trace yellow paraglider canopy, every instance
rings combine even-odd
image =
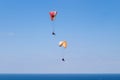
[[[67,48],[67,41],[60,41],[59,43],[59,47],[62,47]]]

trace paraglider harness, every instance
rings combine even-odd
[[[64,57],[63,59],[62,57],[62,61],[65,61]]]
[[[53,31],[52,34],[52,35],[56,35]]]

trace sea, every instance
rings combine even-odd
[[[0,74],[0,80],[120,80],[120,74]]]

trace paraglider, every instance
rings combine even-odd
[[[67,48],[67,41],[60,41],[59,43],[59,47]],[[62,61],[65,61],[64,57],[63,59],[62,57]]]
[[[57,11],[51,11],[49,12],[50,18],[53,23],[57,14]],[[52,35],[54,35],[55,36],[56,35],[54,31],[54,26],[52,25],[53,28]],[[52,24],[54,24],[52,23]]]

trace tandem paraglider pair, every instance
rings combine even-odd
[[[51,23],[52,21],[52,35],[55,36],[56,35],[54,27],[54,23],[57,13],[57,11],[51,11],[49,12]],[[67,47],[67,41],[63,40],[65,41],[60,41],[59,43],[59,47],[63,47],[65,50]],[[62,60],[63,61],[65,62],[65,59],[63,57]]]

